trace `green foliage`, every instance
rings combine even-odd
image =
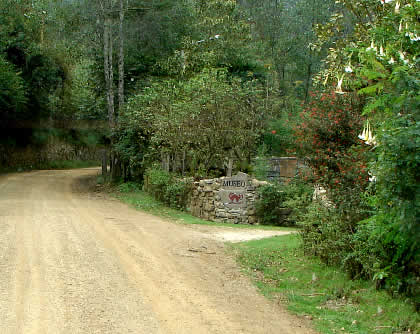
[[[299,224],[302,228],[301,232],[305,254],[319,257],[323,262],[329,265],[342,266],[347,256],[352,251],[352,237],[355,230],[355,222],[351,219],[347,219],[337,210],[333,207],[329,207],[322,203],[315,202],[308,206],[308,210],[304,216],[300,219]],[[351,277],[355,277],[358,273],[358,268],[345,267]]]
[[[173,175],[160,169],[155,167],[156,168],[148,168],[145,173],[144,187],[147,192],[152,195],[158,200],[168,205],[173,208],[186,209],[190,191],[189,180],[182,180],[178,179]]]
[[[217,226],[245,230],[265,230],[288,231],[296,231],[291,228],[255,225],[251,225],[227,223],[221,223],[206,221],[192,215],[185,211],[174,208],[170,208],[166,206],[161,202],[157,200],[151,195],[141,190],[135,190],[131,192],[122,192],[114,193],[114,195],[124,202],[143,212],[148,212],[158,217],[162,217],[166,219],[169,219],[177,223],[184,224],[197,224],[209,226]],[[100,176],[97,182],[102,184],[104,180]]]
[[[420,160],[419,149],[419,135],[420,131],[419,118],[420,101],[418,97],[419,88],[418,37],[420,26],[418,20],[419,3],[415,1],[402,1],[398,9],[394,3],[383,5],[382,13],[368,31],[367,40],[359,42],[357,51],[358,61],[354,66],[358,83],[366,87],[360,88],[358,93],[367,95],[369,101],[364,110],[375,125],[376,145],[374,149],[375,157],[371,165],[371,173],[377,179],[367,197],[374,208],[372,217],[361,223],[355,237],[355,251],[349,255],[349,262],[356,261],[361,266],[366,277],[374,279],[379,287],[384,287],[394,293],[405,293],[413,297],[420,306],[420,291],[418,287],[420,259],[420,250],[418,242],[420,237],[419,210],[419,195],[418,168]]]
[[[227,167],[228,160],[233,158],[235,162],[234,169],[248,169],[259,145],[264,143],[268,150],[267,154],[283,155],[292,147],[291,125],[294,114],[279,118],[280,114],[294,113],[297,102],[294,95],[284,88],[285,84],[296,87],[301,92],[308,89],[312,75],[320,63],[317,55],[306,47],[309,40],[315,38],[309,28],[316,22],[322,22],[330,9],[329,4],[318,0],[315,4],[306,0],[285,4],[264,1],[263,8],[249,2],[211,0],[213,1],[187,1],[174,13],[167,9],[175,20],[185,16],[186,27],[181,24],[175,29],[164,27],[169,30],[163,36],[158,25],[167,19],[148,21],[158,16],[158,11],[151,9],[143,17],[146,23],[141,23],[138,29],[153,37],[153,41],[139,39],[141,45],[128,43],[129,74],[134,83],[128,82],[129,91],[135,93],[128,99],[127,108],[119,115],[120,126],[117,144],[119,151],[134,153],[135,158],[129,160],[131,165],[141,169],[149,163],[165,159],[170,161],[171,169],[195,176],[203,176],[223,174]],[[165,41],[173,33],[176,52],[169,48],[170,54],[159,52],[164,58],[146,56],[143,52],[150,45]],[[274,64],[272,58],[280,55]],[[268,130],[276,130],[276,134],[271,134]]]
[[[147,192],[151,194],[157,199],[163,202],[165,201],[166,188],[169,184],[171,180],[171,176],[169,173],[162,170],[158,168],[150,168],[146,170],[145,177],[145,181],[144,185]]]
[[[256,157],[254,158],[252,166],[252,174],[256,179],[261,180],[267,181],[268,180],[267,176],[270,168],[269,159],[270,159],[266,154],[266,150],[264,145],[259,148],[259,149]]]
[[[43,45],[42,37],[45,31],[45,15],[42,10],[43,5],[48,1],[37,1],[31,5],[27,1],[13,0],[5,0],[0,3],[0,57],[0,122],[5,123],[5,130],[0,135],[0,142],[6,144],[11,141],[22,147],[33,144],[38,144],[36,130],[30,128],[33,123],[38,129],[42,123],[41,119],[47,117],[51,120],[58,111],[60,104],[62,88],[66,78],[64,66],[55,53]],[[25,163],[29,165],[34,165],[40,163],[41,158],[33,156],[33,160]],[[17,161],[1,161],[3,165],[14,167],[13,164]],[[5,160],[13,159],[8,155]],[[22,126],[21,121],[25,121],[25,126]]]
[[[174,54],[175,50],[179,50],[182,46],[183,37],[196,34],[193,27],[195,18],[193,14],[193,6],[194,2],[184,0],[178,1],[164,1],[157,1],[149,2],[148,9],[143,12],[128,11],[125,24],[127,55],[126,59],[128,72],[130,76],[142,80],[146,76],[166,76],[168,73],[162,68],[161,63]],[[132,0],[130,7],[140,6],[144,6],[144,2],[136,0]],[[126,82],[130,85],[130,80]]]
[[[140,190],[140,185],[134,182],[126,182],[121,184],[118,187],[118,191],[121,193],[127,193],[136,192]]]
[[[124,123],[120,122],[120,127],[112,134],[115,142],[114,147],[115,151],[118,152],[120,159],[127,165],[131,167],[132,171],[132,178],[141,182],[146,168],[145,160],[145,156],[149,144],[149,140],[142,130],[143,129],[137,127],[136,124],[130,124],[124,119]]]
[[[401,117],[386,122],[387,127],[378,138],[380,145],[376,148],[377,160],[374,164],[372,170],[376,178],[375,187],[376,185],[375,205],[379,210],[387,213],[397,225],[401,226],[401,229],[414,237],[419,236],[420,228],[418,222],[420,197],[420,193],[418,169],[420,162],[420,122],[414,120],[410,117]]]
[[[365,190],[368,184],[368,173],[367,166],[369,154],[368,147],[362,144],[358,137],[363,125],[363,121],[359,99],[354,96],[348,95],[342,96],[334,92],[313,94],[312,99],[300,115],[302,121],[295,129],[295,133],[298,153],[305,158],[313,173],[314,182],[325,188],[331,201],[346,215],[351,215],[354,222],[364,218],[358,212],[358,208],[363,205],[360,194]]]
[[[360,275],[360,263],[348,261],[347,257],[353,250],[352,238],[357,229],[358,222],[368,216],[368,209],[362,195],[368,185],[368,163],[369,153],[367,145],[362,144],[358,137],[362,128],[361,105],[360,101],[356,96],[348,95],[343,96],[333,93],[313,94],[313,99],[301,114],[302,123],[295,128],[299,153],[305,158],[312,171],[312,177],[315,184],[325,189],[325,198],[310,205],[308,210],[299,220],[299,224],[303,226],[302,233],[304,247],[306,254],[315,255],[329,265],[343,266],[352,278]]]
[[[352,265],[356,264],[360,269],[360,273],[361,277],[373,280],[378,288],[384,288],[395,295],[403,293],[411,297],[419,310],[420,305],[420,292],[418,284],[419,270],[419,248],[417,240],[413,239],[416,234],[409,234],[405,231],[402,231],[395,218],[383,213],[381,214],[376,214],[371,218],[360,223],[358,230],[352,239],[353,251],[349,253],[345,260],[346,265]]]
[[[244,1],[242,5],[253,20],[252,33],[260,54],[264,55],[265,67],[269,69],[270,74],[267,78],[267,84],[274,87],[280,96],[284,97],[295,96],[306,99],[310,88],[313,75],[321,68],[321,61],[328,46],[315,50],[307,46],[316,41],[316,35],[313,30],[314,25],[326,22],[336,6],[334,1],[314,0],[300,0],[288,1],[262,0],[260,1]]]
[[[4,59],[4,58],[0,53],[0,109],[2,113],[9,112],[18,112],[23,108],[27,101],[24,81],[18,73],[17,73],[12,65]]]
[[[81,168],[96,167],[100,165],[100,161],[90,160],[53,160],[51,161],[47,161],[43,163],[38,166],[34,166],[34,168],[43,169],[74,169]]]
[[[253,76],[265,71],[256,59],[255,61],[255,54],[251,40],[247,19],[235,1],[227,0],[213,0],[203,1],[200,0],[191,2],[191,33],[185,36],[182,41],[181,46],[174,56],[169,58],[164,62],[159,63],[160,68],[164,70],[173,76],[187,77],[198,73],[207,68],[222,68],[227,69],[229,73],[245,79]]]
[[[370,164],[371,180],[375,180],[365,194],[367,204],[371,206],[371,217],[352,227],[351,249],[346,250],[347,254],[340,259],[349,271],[366,278],[375,280],[377,287],[384,287],[393,293],[406,293],[414,298],[419,306],[419,249],[418,242],[420,235],[419,218],[419,198],[418,175],[419,155],[418,151],[419,117],[419,54],[418,41],[419,29],[418,14],[420,7],[419,1],[409,0],[382,2],[367,0],[356,1],[340,0],[357,24],[353,32],[344,37],[342,28],[346,15],[333,16],[329,24],[319,28],[319,38],[324,41],[332,37],[337,39],[336,46],[329,51],[326,70],[323,74],[323,83],[334,83],[337,78],[341,79],[345,91],[356,91],[367,100],[362,111],[372,123],[374,140],[370,144],[372,162]]]
[[[256,214],[261,224],[265,225],[284,226],[291,226],[295,225],[297,220],[306,212],[306,208],[311,201],[312,192],[312,188],[298,179],[294,179],[289,184],[282,184],[276,183],[263,186],[259,189],[259,199],[255,204],[256,210]]]
[[[289,211],[287,208],[284,208],[283,203],[285,199],[285,194],[281,185],[277,184],[262,186],[259,190],[259,195],[260,199],[256,202],[255,206],[256,210],[256,214],[261,224],[266,225],[281,225],[285,223],[285,219]]]
[[[420,125],[409,118],[402,116],[393,120],[387,120],[382,133],[377,137],[380,144],[376,148],[377,160],[373,163],[372,171],[376,178],[372,191],[368,199],[374,207],[373,216],[366,221],[361,222],[358,231],[354,237],[355,243],[354,252],[349,257],[349,261],[357,261],[363,269],[364,276],[375,280],[380,287],[384,287],[393,292],[404,292],[416,299],[417,304],[420,305],[420,291],[418,287],[420,257],[420,249],[418,241],[420,236],[420,226],[419,222],[420,212],[420,190],[418,176],[418,168],[420,160],[419,147]]]
[[[34,108],[28,116],[33,119],[43,114],[48,113],[50,105],[50,99],[58,87],[62,84],[65,79],[63,65],[58,59],[56,53],[52,52],[43,46],[43,38],[45,30],[45,16],[43,8],[45,2],[37,2],[36,6],[30,6],[24,1],[19,1],[5,0],[0,4],[0,8],[3,15],[0,19],[1,32],[0,35],[0,54],[9,62],[14,65],[16,73],[24,80],[25,84],[27,101],[25,101],[28,108]],[[17,94],[18,98],[22,94]]]
[[[295,224],[301,220],[303,215],[305,215],[312,201],[313,191],[313,185],[305,180],[304,181],[303,175],[299,175],[291,180],[289,183],[284,185],[285,199],[283,203],[284,206],[292,210],[288,218],[289,222]]]
[[[187,204],[189,196],[190,187],[187,180],[172,179],[170,183],[167,186],[165,190],[165,201],[170,207],[175,208],[182,209],[186,209]]]
[[[263,144],[267,155],[280,157],[283,156],[288,156],[289,152],[294,149],[294,145],[293,126],[294,120],[284,114],[283,117],[274,120],[270,122],[267,126],[268,131],[263,134]]]
[[[127,109],[121,116],[121,131],[129,130],[141,134],[150,140],[150,147],[148,153],[152,160],[159,160],[162,153],[179,158],[185,156],[185,164],[192,174],[196,174],[201,165],[206,175],[211,168],[225,169],[224,163],[228,158],[233,157],[240,162],[248,162],[256,149],[257,143],[264,120],[267,115],[266,110],[260,103],[263,93],[261,85],[255,81],[244,82],[236,78],[229,78],[226,70],[220,69],[206,69],[201,73],[184,81],[172,80],[158,81],[148,88],[128,101]]]
[[[104,96],[97,96],[96,88],[97,84],[94,70],[94,62],[87,60],[83,60],[74,66],[70,74],[71,78],[70,99],[71,109],[73,109],[75,114],[75,118],[82,120],[102,120],[105,118],[104,111],[105,109]]]

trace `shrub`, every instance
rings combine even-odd
[[[368,148],[362,144],[358,136],[362,129],[364,120],[361,116],[361,102],[357,96],[348,95],[343,96],[333,93],[312,93],[312,100],[300,114],[301,122],[295,129],[295,133],[298,153],[305,158],[313,173],[314,181],[324,187],[331,194],[330,199],[337,206],[350,203],[343,201],[342,195],[348,200],[353,196],[351,207],[359,204],[354,201],[360,197],[358,195],[366,189],[369,177],[367,168]]]
[[[420,309],[420,287],[419,283],[420,271],[420,256],[418,240],[414,240],[415,235],[408,235],[399,225],[395,223],[395,217],[383,213],[377,214],[365,221],[361,222],[357,232],[352,238],[353,250],[344,261],[346,266],[357,264],[360,269],[361,277],[375,280],[377,288],[384,288],[393,293],[404,293],[409,296],[413,297],[416,307]]]
[[[286,156],[289,150],[293,148],[293,131],[291,126],[292,122],[287,115],[284,115],[280,118],[270,122],[268,126],[269,131],[262,134],[262,138],[263,144],[267,151],[267,155],[274,156]]]
[[[171,207],[180,209],[184,209],[187,207],[188,197],[189,199],[190,188],[188,182],[183,180],[176,179],[172,179],[166,188],[165,195],[165,202]]]
[[[288,219],[291,223],[295,224],[302,219],[303,215],[305,215],[312,201],[312,197],[314,189],[312,183],[304,182],[300,176],[295,178],[288,184],[284,186],[285,196],[286,198],[284,202],[284,205],[292,210],[290,215]]]
[[[256,203],[256,214],[261,224],[266,225],[291,226],[296,224],[296,222],[305,211],[307,206],[311,202],[312,187],[303,183],[298,178],[286,185],[277,183],[264,186],[259,189],[259,199]]]
[[[135,192],[139,190],[139,184],[138,184],[134,182],[127,182],[119,185],[118,188],[119,192],[124,193]]]
[[[310,204],[306,213],[298,223],[302,228],[301,232],[305,254],[317,256],[324,262],[330,265],[336,265],[341,266],[345,258],[352,248],[351,240],[352,242],[353,225],[351,220],[343,219],[342,215],[333,207],[327,207],[325,204],[315,201]]]
[[[420,214],[420,192],[418,170],[420,158],[418,149],[419,145],[418,135],[420,131],[420,124],[408,116],[388,117],[382,127],[382,131],[378,133],[378,140],[379,144],[376,148],[377,159],[372,165],[372,170],[377,179],[368,198],[374,208],[372,217],[360,223],[357,232],[354,236],[354,252],[348,256],[347,261],[357,261],[363,269],[362,273],[364,277],[375,280],[378,287],[383,287],[393,292],[404,293],[417,299],[416,303],[420,308],[420,248],[419,244],[420,232],[419,218]]]
[[[299,224],[303,226],[302,235],[306,253],[319,256],[325,263],[343,266],[352,277],[360,275],[362,269],[359,261],[350,261],[349,256],[353,250],[353,238],[358,226],[358,222],[367,218],[369,214],[369,207],[363,197],[369,183],[368,162],[370,154],[368,146],[363,144],[358,138],[363,126],[364,120],[361,116],[362,103],[357,96],[347,94],[343,96],[333,93],[312,93],[312,100],[306,107],[300,115],[302,122],[295,130],[299,152],[305,158],[312,171],[313,182],[325,188],[329,204],[315,202],[309,206],[307,213],[301,217]]]
[[[256,214],[261,224],[266,225],[283,225],[285,222],[285,216],[287,213],[287,209],[283,207],[283,203],[285,199],[285,194],[280,184],[271,184],[269,185],[263,186],[259,189],[259,193],[260,199],[256,203]]]
[[[25,86],[23,80],[11,64],[0,54],[0,116],[4,116],[1,113],[9,111],[19,111],[25,104],[27,99],[25,95]]]
[[[144,187],[145,191],[154,196],[155,198],[171,207],[181,209],[185,209],[187,205],[190,191],[189,181],[177,179],[174,175],[155,167],[146,170]]]
[[[145,182],[144,186],[146,191],[152,195],[160,201],[165,202],[166,193],[166,189],[171,180],[171,175],[167,172],[157,168],[150,168],[146,170],[145,177]]]
[[[359,96],[365,96],[364,114],[368,116],[373,125],[375,140],[371,170],[376,179],[376,183],[365,196],[372,207],[371,217],[365,220],[359,215],[354,216],[362,221],[352,226],[351,250],[344,259],[344,264],[348,269],[360,267],[358,274],[366,278],[374,279],[379,287],[384,287],[393,292],[403,292],[415,297],[419,308],[420,256],[419,242],[420,236],[419,211],[419,139],[420,130],[419,115],[420,101],[418,93],[420,88],[419,82],[418,14],[420,7],[419,1],[383,1],[379,7],[376,1],[363,1],[364,6],[353,6],[354,1],[346,0],[342,1],[358,17],[364,21],[365,14],[361,11],[370,12],[370,25],[359,24],[346,43],[347,47],[332,49],[326,61],[330,66],[327,74],[343,72],[342,64],[347,63],[346,73],[343,77],[346,90],[357,89]],[[318,31],[323,35],[332,31],[325,26]],[[343,221],[347,219],[345,215],[341,215]],[[362,202],[359,196],[355,202]],[[358,191],[362,191],[364,187],[359,187]],[[335,201],[338,208],[340,202]]]

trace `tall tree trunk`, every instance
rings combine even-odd
[[[118,68],[118,112],[121,113],[123,109],[124,103],[124,32],[123,28],[124,18],[124,0],[120,0],[119,19],[119,35],[118,33],[119,41]],[[113,160],[112,181],[119,180],[122,176],[122,164],[123,162],[120,157],[118,153],[113,151],[112,154]],[[114,129],[116,125],[116,118],[114,115],[114,123],[112,129]],[[112,61],[112,58],[109,60]]]
[[[186,152],[184,148],[183,152],[182,161],[182,174],[184,177],[185,173],[185,168]]]
[[[104,69],[107,94],[108,118],[109,124],[111,131],[115,128],[115,117],[114,100],[113,77],[113,50],[112,27],[112,20],[109,14],[109,8],[105,8],[104,29]]]
[[[231,177],[232,176],[232,172],[233,168],[234,158],[233,159],[234,154],[233,151],[230,151],[229,156],[227,169],[226,174],[227,177]]]
[[[312,71],[312,52],[310,51],[309,50],[310,54],[310,60],[308,65],[307,66],[307,75],[305,87],[305,103],[308,101],[310,85],[311,81]]]
[[[310,87],[312,74],[313,53],[310,48],[309,50],[308,48],[309,55],[309,59],[307,67],[307,73],[305,89],[305,104],[308,100]],[[312,4],[312,11],[311,26],[314,27],[315,25],[315,15],[316,5],[315,0]]]
[[[120,0],[119,24],[119,56],[118,67],[119,75],[118,90],[119,108],[119,112],[122,112],[122,110],[124,103],[124,29],[123,31],[124,16],[125,12],[124,11],[124,0]]]
[[[111,0],[101,0],[100,3],[103,16],[104,27],[103,36],[103,43],[104,65],[104,71],[106,90],[106,97],[108,113],[108,117],[109,127],[112,133],[115,125],[114,95],[113,82],[113,47],[112,30],[111,5]],[[110,173],[112,173],[113,167],[113,156],[111,151],[110,155]],[[111,140],[111,149],[112,151],[112,138]]]
[[[165,170],[168,172],[170,172],[171,158],[170,154],[168,152],[166,155],[166,166]]]

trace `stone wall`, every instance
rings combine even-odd
[[[202,180],[194,183],[192,194],[189,207],[192,215],[209,221],[242,224],[257,224],[257,219],[255,213],[255,202],[258,197],[257,188],[268,183],[249,178],[247,174],[239,173],[236,176]]]

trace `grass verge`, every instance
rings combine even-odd
[[[269,298],[278,299],[284,302],[290,311],[313,320],[316,329],[322,333],[419,333],[419,315],[409,301],[393,298],[383,291],[377,291],[371,282],[349,280],[345,274],[337,268],[329,267],[322,263],[316,258],[304,256],[299,235],[294,234],[235,244],[231,246],[238,257],[240,263],[244,269],[252,278],[262,293]]]
[[[172,220],[179,223],[188,224],[196,224],[214,226],[232,227],[246,229],[258,229],[271,230],[292,231],[297,230],[293,228],[282,227],[254,225],[232,224],[212,222],[201,219],[193,216],[187,212],[167,207],[145,192],[137,188],[135,184],[122,184],[115,189],[111,194],[123,202],[135,208],[136,209],[144,211],[160,217]]]
[[[321,333],[356,333],[360,334],[369,333],[389,334],[394,333],[409,333],[420,334],[418,327],[420,320],[419,314],[415,312],[413,305],[407,300],[393,298],[383,291],[377,291],[372,283],[367,281],[351,281],[339,268],[329,267],[322,263],[316,258],[304,256],[299,235],[293,234],[285,236],[280,236],[230,245],[244,270],[250,275],[262,294],[271,299],[279,300],[286,305],[290,311],[296,314],[305,316],[313,321],[316,329]],[[216,223],[203,220],[193,216],[188,213],[167,207],[140,189],[138,185],[131,183],[120,185],[112,190],[111,194],[123,202],[137,209],[180,223],[255,229],[286,230],[295,230],[292,228]]]
[[[99,161],[91,160],[86,161],[76,160],[52,160],[54,161],[45,162],[39,165],[31,165],[19,167],[15,167],[1,168],[0,166],[0,174],[3,174],[17,172],[22,172],[34,170],[67,169],[72,169],[93,167],[97,167],[101,164]]]
[[[39,169],[74,169],[81,168],[96,167],[100,166],[101,163],[99,161],[91,160],[86,161],[76,160],[71,161],[63,160],[55,160],[46,163],[40,166],[39,165]]]

